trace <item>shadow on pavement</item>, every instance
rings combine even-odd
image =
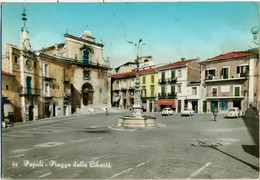
[[[218,149],[219,148],[214,147],[210,147],[224,154],[237,160],[244,164],[249,166],[253,169],[259,172],[259,167],[257,167],[253,165],[238,158],[223,151]]]
[[[86,128],[86,131],[82,131],[80,132],[93,133],[111,133],[111,130],[110,130],[106,128],[95,127],[93,128]]]
[[[81,132],[92,133],[110,133],[110,131],[108,130],[91,130],[89,131],[83,131]]]
[[[223,151],[217,148],[217,146],[222,145],[220,144],[209,144],[205,142],[201,141],[198,141],[198,144],[191,144],[192,146],[199,147],[206,147],[211,148],[220,152],[228,156],[233,158],[234,159],[235,159],[240,162],[246,165],[259,172],[259,167],[253,165],[234,156]]]
[[[259,147],[256,145],[242,145],[243,150],[248,153],[258,158],[259,158]]]
[[[254,143],[259,147],[259,119],[258,112],[254,109],[252,108],[248,108],[246,112],[244,118],[243,116],[243,120],[250,134],[253,139]]]

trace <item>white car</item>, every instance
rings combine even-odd
[[[162,115],[173,115],[174,111],[170,108],[164,108],[162,111]]]
[[[194,110],[190,109],[184,109],[184,111],[180,114],[183,116],[190,116],[194,115]]]
[[[226,117],[240,117],[240,112],[239,108],[236,107],[228,109],[228,111],[226,115]]]

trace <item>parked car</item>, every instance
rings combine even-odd
[[[174,111],[170,108],[164,108],[162,111],[162,116],[165,115],[173,115]]]
[[[184,111],[180,114],[183,116],[190,116],[194,115],[194,110],[190,109],[184,109]]]
[[[240,117],[240,112],[239,108],[235,107],[228,109],[228,111],[226,115],[226,117],[238,117],[236,118]]]

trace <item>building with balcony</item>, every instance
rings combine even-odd
[[[175,110],[176,112],[181,113],[184,109],[189,107],[194,109],[196,113],[197,112],[201,112],[200,100],[199,95],[200,97],[200,87],[199,83],[200,79],[200,71],[198,62],[196,59],[192,59],[188,60],[183,59],[177,62],[158,67],[157,69],[158,75],[158,100],[156,103],[158,106],[158,110],[161,111],[164,107],[169,107]],[[197,81],[197,84],[193,83]]]
[[[134,97],[135,83],[135,79],[136,75],[135,72],[130,72],[128,73],[115,74],[110,76],[111,80],[111,86],[112,84],[111,91],[111,98],[112,106],[117,107],[126,108],[124,109],[132,107],[134,103]]]
[[[150,68],[152,69],[141,70],[141,72],[139,76],[140,88],[140,94],[142,101],[143,110],[147,112],[155,112],[156,110],[156,106],[155,104],[156,100],[158,83],[157,76],[156,68]]]
[[[3,70],[8,73],[13,75],[13,80],[9,79],[6,83],[6,86],[10,86],[15,83],[15,88],[11,89],[19,95],[19,96],[14,99],[12,94],[8,93],[6,98],[10,100],[11,104],[13,104],[14,113],[15,117],[15,121],[21,121],[36,120],[43,117],[42,106],[41,91],[40,72],[40,63],[33,52],[30,47],[29,34],[28,30],[22,29],[21,32],[21,40],[20,49],[16,46],[9,44],[5,44],[5,53],[2,59],[2,64]],[[8,87],[2,87],[2,90],[5,89]]]
[[[42,68],[41,74],[42,90],[43,106],[44,118],[50,117],[61,116],[67,116],[71,114],[71,89],[70,78],[66,76],[66,71],[71,67],[68,63],[60,61],[50,56],[48,56],[44,54],[39,53],[37,57],[40,60]]]
[[[79,37],[67,34],[65,34],[65,42],[36,51],[32,50],[29,37],[29,33],[24,26],[21,30],[20,47],[8,44],[5,45],[6,51],[2,61],[3,70],[6,72],[5,76],[13,75],[12,77],[18,86],[16,91],[19,95],[18,102],[14,103],[20,106],[14,109],[20,119],[19,121],[25,121],[57,116],[66,116],[76,112],[85,111],[84,108],[93,104],[104,105],[110,104],[110,91],[108,79],[108,73],[110,69],[108,62],[104,61],[103,57],[102,44],[96,42],[89,31],[83,32]],[[5,87],[1,87],[7,90],[12,82],[5,82]],[[12,103],[13,96],[9,93],[5,93]],[[6,78],[7,80],[11,78]]]
[[[155,66],[152,62],[152,56],[144,56],[137,59],[133,62],[128,62],[120,66],[115,69],[117,73],[109,76],[111,83],[111,100],[112,106],[116,107],[125,108],[130,108],[134,105],[134,101],[135,79],[138,72],[139,73],[140,87],[140,95],[142,99],[143,105],[144,110],[148,110],[150,112],[154,111],[154,104],[156,95],[157,85],[156,79],[157,77],[154,67]],[[137,68],[136,61],[138,61],[139,65],[139,70],[137,73]]]
[[[63,114],[70,114],[69,110],[71,105],[71,112],[83,113],[89,105],[110,104],[110,92],[108,78],[108,73],[110,69],[108,62],[105,62],[103,55],[103,44],[97,43],[91,33],[87,30],[82,33],[79,37],[68,34],[65,34],[65,42],[47,48],[43,48],[38,56],[42,59],[44,65],[50,69],[46,71],[50,76],[44,80],[47,88],[50,93],[57,93],[63,103],[56,103],[57,101],[53,104],[60,104],[60,108],[64,109]],[[60,77],[51,73],[56,72],[59,68]],[[53,69],[46,63],[44,63],[46,61],[52,62]]]
[[[258,105],[257,99],[259,98],[259,87],[258,83],[259,79],[259,72],[258,68],[259,64],[259,60],[258,56],[249,53],[241,52],[232,52],[223,54],[213,58],[208,59],[200,63],[201,65],[201,78],[203,82],[203,85],[206,89],[206,98],[203,105],[207,112],[212,112],[216,107],[220,113],[225,113],[229,108],[238,107],[242,111],[243,115],[248,107],[257,107]]]

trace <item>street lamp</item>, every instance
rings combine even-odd
[[[141,46],[145,45],[147,44],[143,43],[141,45],[141,43],[143,40],[141,37],[138,42],[139,43],[135,43],[127,40],[128,43],[134,45],[137,49],[137,57],[135,61],[136,61],[137,67],[137,72],[139,69],[139,61],[138,63],[139,55],[138,57],[139,50]]]
[[[156,118],[156,117],[151,116],[147,116],[143,115],[143,111],[141,102],[140,93],[140,89],[139,75],[138,73],[139,69],[138,54],[139,48],[143,45],[145,45],[145,43],[140,43],[144,40],[140,39],[139,39],[138,43],[135,44],[135,43],[128,41],[127,42],[134,45],[137,49],[137,59],[135,60],[137,64],[137,69],[135,85],[134,100],[134,102],[132,116],[124,116],[120,118],[119,119],[118,124],[115,126],[113,127],[120,128],[127,128],[125,129],[132,128],[138,128],[138,129],[142,128],[146,128],[157,127]]]
[[[139,64],[138,60],[139,58],[138,54],[139,48],[143,45],[145,45],[145,43],[140,44],[143,40],[141,37],[138,42],[139,43],[134,43],[130,41],[126,41],[130,44],[133,44],[137,49],[137,57],[135,61],[137,66],[137,71],[135,85],[134,101],[133,110],[133,116],[137,118],[143,118],[143,112],[141,100],[140,95],[140,89],[139,72],[138,74],[139,68]]]
[[[259,27],[258,26],[254,26],[253,28],[252,26],[251,32],[253,35],[253,41],[252,42],[257,45],[259,45],[258,36],[259,31]]]

